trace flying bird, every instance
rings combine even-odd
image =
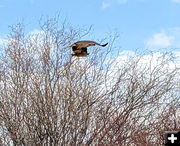
[[[96,45],[100,46],[105,47],[108,43],[102,45],[96,42],[92,41],[80,41],[76,42],[70,46],[72,49],[74,53],[73,55],[72,53],[72,56],[83,57],[87,56],[88,55],[90,54],[87,52],[87,48],[90,46],[95,46]]]

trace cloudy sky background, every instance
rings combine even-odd
[[[5,38],[9,31],[9,26],[18,22],[24,22],[26,26],[26,30],[30,32],[37,29],[39,20],[41,16],[47,16],[52,17],[59,12],[61,17],[66,20],[71,24],[75,26],[84,27],[88,27],[92,25],[93,27],[91,39],[100,39],[105,37],[109,35],[109,32],[117,31],[120,35],[119,40],[115,43],[120,47],[122,51],[127,50],[133,51],[138,49],[143,51],[143,50],[147,49],[155,51],[158,50],[168,51],[170,50],[174,51],[178,53],[180,50],[180,0],[60,0],[62,1],[56,0],[0,0],[0,44]]]

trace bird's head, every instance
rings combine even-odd
[[[72,46],[72,50],[76,50],[78,47],[76,46]]]

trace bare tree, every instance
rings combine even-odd
[[[179,70],[177,67],[169,68],[169,58],[165,55],[161,55],[155,64],[153,54],[148,63],[144,63],[143,57],[128,58],[119,64],[118,57],[111,60],[109,54],[112,48],[111,44],[114,40],[110,40],[110,44],[105,51],[97,47],[92,50],[91,55],[86,58],[81,58],[71,57],[69,47],[71,43],[89,33],[89,31],[81,31],[68,26],[64,23],[59,26],[57,19],[50,19],[40,25],[41,30],[36,33],[25,34],[23,25],[19,24],[11,27],[11,32],[8,38],[8,43],[4,46],[5,53],[3,53],[0,62],[0,142],[3,145],[48,145],[52,146],[61,145],[118,145],[122,146],[131,145],[162,145],[164,142],[164,132],[168,130],[180,130],[178,118],[179,89],[176,83]]]

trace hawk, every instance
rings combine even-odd
[[[88,55],[90,54],[87,52],[87,47],[92,46],[98,45],[99,46],[105,47],[108,43],[102,45],[96,42],[92,41],[79,41],[77,42],[76,42],[70,46],[72,49],[74,53],[73,55],[72,53],[72,56],[83,57],[87,56]]]

